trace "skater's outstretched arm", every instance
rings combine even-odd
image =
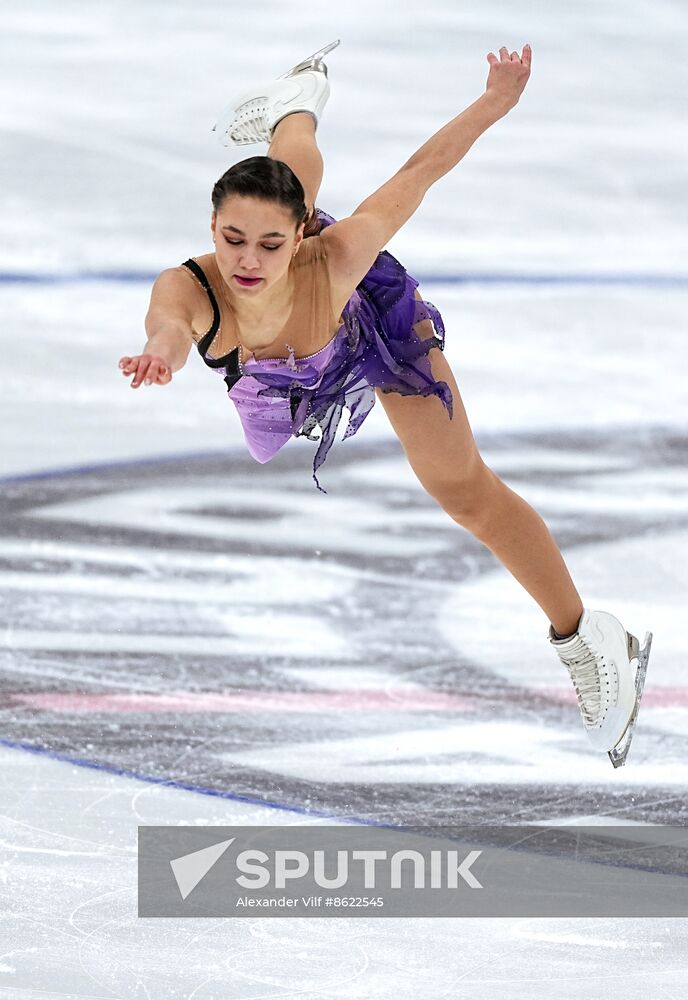
[[[198,326],[199,316],[202,324],[205,318],[200,315],[207,303],[194,285],[192,279],[188,280],[188,288],[184,284],[190,277],[186,268],[178,267],[164,270],[157,278],[152,288],[149,309],[145,319],[147,341],[141,355],[120,357],[119,366],[125,376],[133,375],[131,386],[137,389],[141,384],[164,385],[171,381],[172,374],[184,366],[194,342],[192,330]],[[180,279],[177,273],[182,273],[186,276]]]
[[[328,247],[328,261],[333,288],[345,301],[348,288],[350,294],[370,268],[379,252],[416,211],[429,187],[447,173],[461,160],[479,136],[517,104],[530,75],[531,48],[525,44],[521,56],[502,47],[499,60],[491,51],[487,56],[490,67],[485,93],[420,147],[395,175],[361,204],[351,216],[327,227],[321,237]]]

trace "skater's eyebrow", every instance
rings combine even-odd
[[[224,230],[229,230],[240,235],[245,235],[245,233],[239,229],[233,226],[230,225],[221,227]],[[264,234],[260,237],[261,239],[269,237],[285,237],[285,234],[278,232],[272,232]]]

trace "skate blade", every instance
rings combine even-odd
[[[652,641],[652,633],[648,631],[645,635],[644,644],[638,654],[638,664],[635,677],[636,697],[635,705],[626,729],[620,740],[613,749],[607,752],[614,768],[624,765],[628,754],[633,736],[641,699],[643,691]]]
[[[341,43],[338,38],[314,53],[292,68],[277,79],[283,79],[300,72],[310,69],[321,71],[327,76],[327,68],[322,62],[322,58],[335,48]]]

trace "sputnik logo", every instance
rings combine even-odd
[[[231,838],[172,860],[170,864],[182,898],[185,899],[219,859],[236,838]]]

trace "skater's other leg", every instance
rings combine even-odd
[[[377,393],[413,469],[424,488],[452,518],[487,546],[541,607],[558,633],[567,636],[575,631],[583,611],[583,604],[556,543],[542,518],[525,500],[509,488],[483,461],[474,439],[455,378],[443,353],[437,347],[428,352],[434,378],[448,384],[453,394],[453,420],[438,397],[403,396],[397,393]],[[426,321],[415,327],[421,337],[432,336],[432,323]]]
[[[285,162],[297,176],[304,188],[306,204],[310,214],[312,213],[322,180],[324,168],[323,159],[317,144],[315,133],[316,124],[312,115],[307,112],[299,112],[289,115],[278,123],[274,130],[267,155],[272,158]]]

